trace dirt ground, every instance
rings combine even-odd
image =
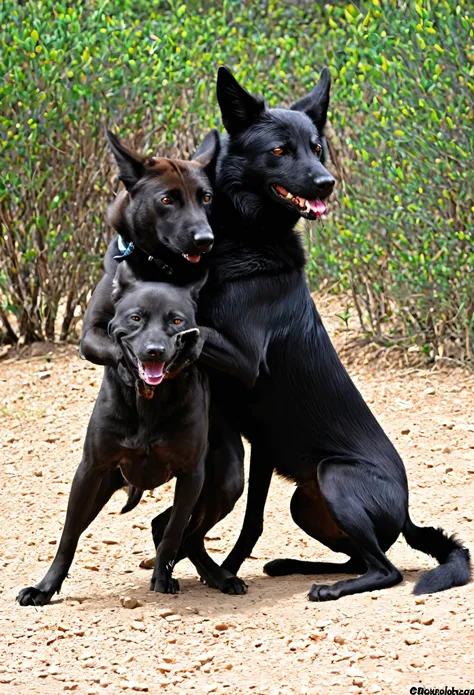
[[[86,426],[101,379],[101,369],[80,361],[74,348],[59,348],[46,358],[41,347],[29,359],[0,361],[0,418],[1,464],[0,694],[45,695],[74,691],[83,695],[144,691],[151,694],[310,695],[361,693],[407,694],[417,687],[474,689],[474,608],[471,586],[425,597],[413,597],[411,590],[421,571],[435,563],[398,540],[389,557],[402,571],[406,580],[397,587],[380,592],[347,597],[333,603],[309,603],[305,597],[313,578],[300,576],[272,579],[261,573],[264,562],[277,557],[327,559],[332,555],[297,529],[288,514],[293,485],[275,478],[267,508],[264,534],[241,572],[249,587],[246,597],[223,596],[199,583],[194,567],[186,560],[174,571],[182,586],[178,596],[164,596],[148,592],[150,572],[138,566],[152,551],[149,520],[170,503],[172,485],[147,493],[138,508],[123,517],[118,514],[126,495],[119,491],[82,538],[70,576],[51,605],[40,609],[19,607],[14,600],[19,589],[39,580],[52,560],[62,525],[72,476],[79,461]],[[412,516],[417,523],[441,525],[474,548],[474,376],[462,370],[402,368],[368,357],[349,359],[354,354],[343,349],[348,339],[329,302],[326,306],[329,326],[355,381],[405,459],[410,481]],[[225,558],[239,531],[244,507],[244,497],[233,513],[209,534],[207,545],[217,562]],[[136,598],[141,605],[133,609],[121,607],[121,596]]]

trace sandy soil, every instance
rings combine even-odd
[[[84,433],[101,377],[101,369],[80,361],[73,348],[60,348],[47,358],[39,354],[19,361],[11,360],[0,362],[0,396],[1,486],[0,694],[45,695],[73,691],[83,694],[132,692],[247,695],[381,693],[403,695],[416,686],[474,688],[474,609],[471,586],[421,598],[410,593],[421,570],[435,565],[431,559],[408,548],[400,539],[389,555],[406,576],[403,584],[386,591],[347,597],[335,603],[313,604],[305,599],[312,577],[269,578],[262,574],[263,563],[276,557],[329,558],[331,554],[297,529],[288,514],[293,485],[275,478],[267,508],[265,533],[241,571],[250,588],[246,597],[223,596],[199,583],[196,572],[187,560],[174,570],[183,590],[174,598],[148,592],[150,573],[138,566],[152,551],[149,521],[170,503],[171,485],[147,494],[136,510],[124,516],[118,515],[126,493],[118,492],[84,536],[63,593],[44,609],[22,608],[13,601],[19,589],[40,579],[52,559],[62,526],[71,479],[80,458]],[[351,360],[350,373],[405,459],[411,486],[411,512],[416,523],[441,524],[448,532],[457,532],[471,547],[474,540],[474,377],[463,371],[401,369],[368,358]],[[210,533],[207,544],[214,558],[221,561],[237,536],[243,513],[244,497],[234,512]],[[347,338],[333,312],[329,322],[338,345],[343,348]],[[121,596],[134,597],[142,604],[133,609],[121,607]]]

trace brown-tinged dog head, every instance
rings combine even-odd
[[[107,137],[119,169],[119,177],[126,187],[117,197],[109,212],[109,221],[116,231],[151,256],[159,257],[163,247],[177,254],[181,254],[189,261],[195,263],[199,261],[202,254],[211,251],[214,239],[209,222],[212,197],[212,190],[209,177],[214,169],[219,147],[218,131],[212,131],[201,146],[199,156],[192,161],[152,157],[140,154],[124,145],[116,135],[108,130]]]

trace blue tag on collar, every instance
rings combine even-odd
[[[119,260],[124,258],[128,256],[133,252],[135,247],[133,242],[126,243],[120,235],[118,237],[118,248],[121,253],[119,255],[115,255],[114,258]]]

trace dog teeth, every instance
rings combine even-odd
[[[293,196],[289,191],[286,196],[286,199],[293,200]]]

